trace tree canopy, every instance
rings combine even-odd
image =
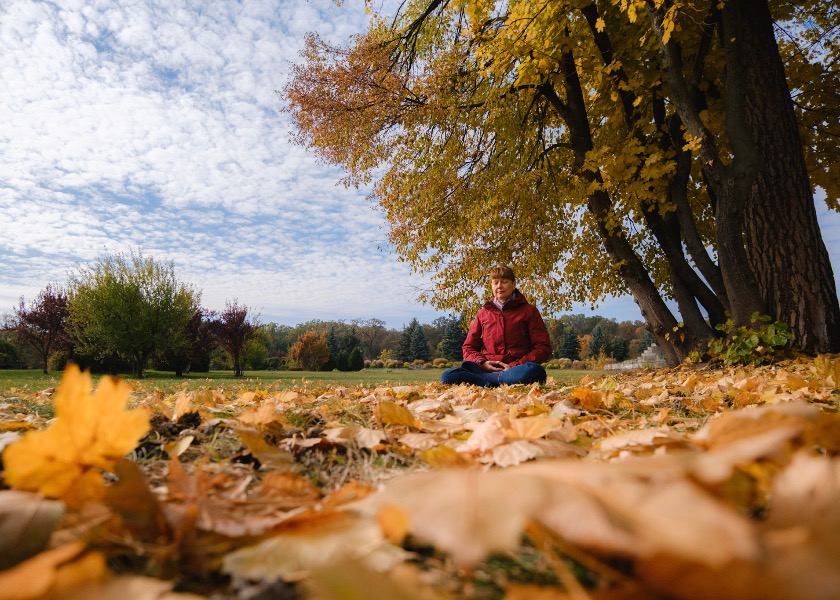
[[[67,340],[68,298],[66,292],[49,284],[27,308],[22,298],[7,326],[17,341],[26,344],[35,350],[43,361],[43,372],[47,374],[49,359],[52,353],[66,344]]]
[[[211,320],[211,331],[218,342],[231,357],[235,376],[242,376],[244,372],[243,355],[247,342],[256,336],[258,331],[258,317],[253,315],[249,316],[249,310],[247,306],[239,304],[238,300],[227,301],[225,309],[217,315],[214,314]]]
[[[129,256],[117,254],[104,257],[91,266],[80,268],[70,279],[69,308],[69,330],[73,336],[75,348],[100,356],[115,354],[132,361],[135,375],[141,378],[147,361],[153,353],[164,350],[180,338],[190,320],[199,308],[200,294],[191,287],[176,280],[173,263],[159,262],[132,252]]]
[[[373,183],[372,196],[383,208],[390,225],[390,239],[401,256],[415,268],[432,274],[434,286],[423,295],[439,308],[460,309],[480,291],[489,264],[512,263],[532,296],[550,313],[569,309],[573,302],[598,303],[607,295],[632,293],[657,341],[672,363],[705,345],[729,317],[745,325],[755,311],[789,323],[799,348],[806,351],[840,350],[840,313],[831,266],[816,221],[812,187],[823,187],[830,207],[837,208],[840,105],[838,94],[836,6],[823,0],[808,3],[729,0],[722,2],[490,2],[483,0],[418,0],[402,3],[397,13],[374,19],[368,32],[346,48],[331,46],[312,35],[285,95],[298,128],[298,141],[347,170],[349,184]],[[780,235],[774,228],[784,220],[791,235]],[[676,302],[680,314],[672,312],[665,300]]]

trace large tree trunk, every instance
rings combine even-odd
[[[766,0],[737,0],[742,7],[736,34],[749,49],[749,59],[745,65],[747,88],[745,117],[761,153],[760,171],[747,205],[745,226],[748,257],[766,307],[773,317],[788,324],[794,336],[794,346],[805,353],[840,352],[840,310],[831,263],[820,232],[800,137],[783,65],[773,31],[773,22]]]
[[[670,89],[671,98],[686,130],[700,141],[698,156],[702,162],[705,181],[715,199],[715,232],[720,271],[732,317],[736,325],[749,325],[753,312],[764,314],[765,310],[757,282],[748,262],[744,238],[745,207],[760,164],[757,146],[745,121],[746,80],[743,63],[751,59],[746,55],[743,40],[733,33],[725,34],[726,78],[725,98],[726,110],[726,128],[733,156],[730,165],[724,165],[714,137],[700,118],[700,108],[697,104],[695,82],[690,83],[685,79],[680,48],[674,40],[664,42],[664,11],[649,5],[648,9],[660,43],[662,63]],[[740,5],[736,2],[726,2],[723,11],[724,27],[740,22]]]

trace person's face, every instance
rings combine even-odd
[[[513,280],[501,278],[491,278],[491,286],[494,298],[500,302],[506,302],[512,295],[515,288],[515,284]]]

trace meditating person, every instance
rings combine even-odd
[[[490,269],[490,282],[493,298],[485,303],[472,322],[462,348],[464,361],[460,367],[449,369],[442,374],[442,382],[446,384],[466,383],[486,387],[539,382],[545,383],[547,375],[541,364],[553,355],[550,338],[538,309],[527,302],[524,296],[515,286],[515,276],[510,266],[498,265]]]

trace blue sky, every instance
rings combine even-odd
[[[387,243],[384,219],[362,190],[348,189],[337,183],[343,174],[288,141],[291,125],[274,90],[283,88],[307,32],[316,31],[331,42],[343,42],[366,27],[367,18],[362,0],[348,0],[338,7],[330,0],[132,0],[63,0],[57,3],[26,0],[3,0],[0,10],[0,240],[0,314],[9,312],[22,295],[29,302],[50,282],[63,283],[71,271],[106,254],[135,250],[159,260],[173,260],[177,277],[202,291],[202,306],[217,310],[234,298],[261,314],[261,321],[293,324],[312,319],[380,318],[397,329],[415,317],[425,323],[442,314],[415,301],[427,281],[399,261]],[[840,216],[820,209],[824,235],[836,272],[840,274]],[[595,312],[619,320],[641,318],[632,298],[607,299]],[[577,307],[573,312],[590,312],[589,307]]]

